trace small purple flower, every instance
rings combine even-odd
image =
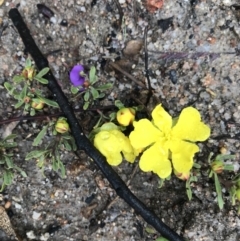
[[[85,81],[85,77],[80,74],[83,73],[84,73],[84,67],[81,65],[75,65],[70,72],[70,78],[71,82],[75,87],[79,86],[83,86],[83,85]]]

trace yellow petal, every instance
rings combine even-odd
[[[179,173],[186,173],[190,171],[193,165],[193,158],[195,153],[199,151],[199,147],[195,144],[189,142],[178,140],[174,140],[176,141],[170,141],[170,147],[173,166],[175,170]]]
[[[126,160],[132,163],[134,162],[135,158],[136,157],[135,152],[132,146],[131,145],[130,140],[121,132],[117,130],[112,131],[110,132],[112,133],[117,137],[119,142],[121,146],[121,150]]]
[[[131,144],[132,145],[134,149],[142,149],[150,145],[158,140],[162,135],[160,131],[147,119],[141,119],[141,120],[133,122],[134,129],[135,130],[131,132],[129,137]]]
[[[193,142],[206,140],[210,135],[210,128],[202,122],[201,123],[201,118],[200,114],[198,110],[192,107],[188,107],[184,109],[183,109],[180,115],[176,125],[172,128],[172,136],[175,137],[179,138],[183,140],[188,140]]]
[[[160,178],[164,178],[168,177],[171,173],[172,169],[170,161],[168,159],[168,149],[163,149],[162,147],[162,143],[158,142],[157,142],[146,150],[143,154],[140,159],[139,165],[141,170],[146,172],[151,171],[159,175]]]
[[[158,127],[162,132],[167,133],[171,130],[172,124],[172,118],[164,109],[161,105],[160,103],[158,106],[156,106],[152,113],[152,116],[154,125]]]
[[[94,141],[94,146],[106,157],[109,164],[114,166],[118,165],[122,162],[121,147],[120,143],[119,143],[118,139],[115,135],[108,131],[101,131],[95,136]]]

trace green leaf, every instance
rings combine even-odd
[[[100,99],[104,97],[105,95],[105,93],[100,93],[98,98]]]
[[[222,192],[220,183],[218,177],[216,173],[213,173],[214,175],[215,189],[216,187],[217,196],[218,204],[220,209],[222,209],[224,205],[224,202],[222,196]]]
[[[99,93],[95,88],[91,87],[90,86],[90,90],[94,100],[95,100],[99,97]]]
[[[120,109],[124,108],[124,105],[120,100],[116,100],[114,103],[117,108]]]
[[[38,159],[40,157],[44,155],[49,151],[47,150],[35,150],[33,151],[32,151],[26,155],[25,160],[29,160],[34,158]]]
[[[87,110],[89,106],[90,102],[85,102],[83,108],[83,110]]]
[[[201,165],[197,163],[195,163],[194,162],[193,167],[199,169],[201,168]]]
[[[13,142],[5,142],[2,146],[5,148],[13,148],[17,146],[17,143]]]
[[[48,84],[48,80],[37,76],[35,76],[34,79],[39,82],[43,84]]]
[[[76,147],[75,139],[71,136],[70,142],[71,141],[72,150],[75,151],[77,150],[77,145]]]
[[[71,93],[73,94],[77,94],[79,92],[79,88],[74,86],[71,86]]]
[[[14,167],[14,165],[12,159],[11,159],[7,156],[5,156],[5,163],[7,164],[7,168],[10,169]]]
[[[24,171],[20,168],[16,166],[14,166],[14,170],[15,168],[23,177],[27,177],[27,175],[25,171]]]
[[[71,151],[72,149],[71,145],[69,144],[67,140],[63,140],[63,144],[65,148],[67,151]]]
[[[30,58],[27,58],[25,64],[25,68],[30,67],[32,66],[32,62],[31,62]]]
[[[110,118],[110,122],[111,122],[116,119],[116,112],[112,112],[109,116]]]
[[[93,65],[90,69],[89,76],[89,80],[92,85],[94,82],[96,82],[97,77],[96,76],[96,69]]]
[[[96,90],[103,91],[109,89],[113,87],[113,84],[111,83],[106,83],[108,84],[101,85],[95,88],[98,89]]]
[[[12,134],[3,139],[3,141],[6,141],[11,140],[16,138],[18,136],[16,134]]]
[[[88,102],[87,101],[89,100],[90,94],[88,90],[84,95],[84,101]]]
[[[21,91],[19,96],[20,100],[24,100],[25,96],[26,98],[27,92],[27,85],[24,85],[23,89],[21,90],[23,91]]]
[[[60,168],[59,167],[58,163],[56,159],[52,159],[52,167],[54,171],[56,171]]]
[[[34,116],[36,113],[35,109],[31,108],[30,112],[30,116]]]
[[[16,108],[16,109],[20,107],[24,104],[24,100],[21,101],[16,104],[15,104],[14,108]]]
[[[153,228],[151,227],[147,227],[146,226],[145,231],[150,234],[155,234],[156,232],[157,231]]]
[[[65,167],[61,161],[59,163],[59,167],[61,171],[61,177],[64,178],[65,178],[66,174],[66,170]]]
[[[18,83],[22,82],[25,78],[23,76],[19,75],[15,75],[13,78],[13,81],[17,83]]]
[[[55,107],[58,108],[59,106],[57,102],[47,99],[41,96],[38,96],[39,99],[43,102],[49,106]]]
[[[34,140],[33,144],[31,145],[35,146],[39,145],[40,142],[45,135],[47,131],[48,127],[48,125],[46,125],[39,133],[35,139]]]
[[[234,171],[234,166],[231,164],[225,164],[224,166],[224,170],[230,171]]]
[[[159,237],[161,238],[158,238],[154,241],[169,241],[169,240],[163,237]]]
[[[3,174],[3,181],[5,185],[10,185],[12,182],[14,175],[12,171],[6,170]]]
[[[50,69],[47,67],[44,68],[34,77],[35,79],[35,77],[40,78],[47,74],[48,73]]]
[[[5,82],[4,85],[4,87],[8,90],[6,91],[12,92],[10,91],[14,88],[13,87],[9,82]]]
[[[215,160],[223,161],[226,160],[235,158],[235,155],[229,155],[231,154],[227,155],[224,155],[220,154],[216,156]]]

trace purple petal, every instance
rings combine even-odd
[[[70,72],[70,77],[71,83],[75,86],[83,85],[85,80],[85,78],[81,76],[80,77],[80,72],[84,71],[84,67],[81,65],[75,65]]]

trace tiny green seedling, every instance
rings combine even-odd
[[[17,146],[17,144],[14,140],[16,137],[16,135],[12,134],[2,140],[0,140],[0,167],[1,165],[0,173],[0,179],[2,182],[0,192],[7,186],[11,184],[14,178],[14,172],[15,170],[19,172],[23,177],[27,177],[26,173],[20,168],[14,164],[13,157],[13,155],[10,151],[9,153],[9,149],[13,148]],[[8,154],[7,152],[8,149]]]
[[[231,159],[235,157],[235,155],[221,155],[223,154],[218,155],[212,160],[213,153],[210,153],[208,160],[208,164],[209,163],[211,167],[209,175],[210,179],[213,175],[217,195],[217,199],[220,210],[221,209],[223,208],[224,204],[222,193],[222,189],[218,176],[218,174],[222,173],[224,170],[227,171],[233,171],[234,169],[233,165],[229,164],[225,164],[224,161],[227,160]]]

